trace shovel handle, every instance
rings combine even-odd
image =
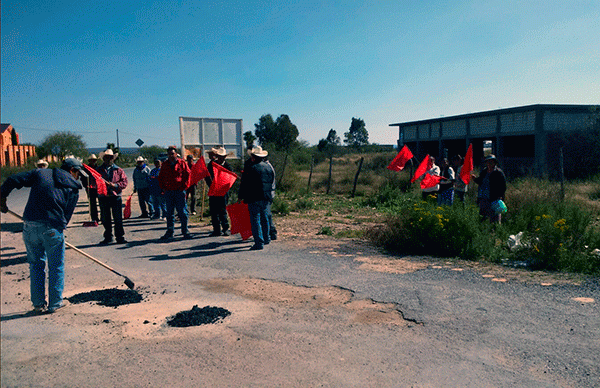
[[[111,271],[120,276],[124,276],[116,271],[112,268],[106,264],[102,262],[90,255],[66,241],[65,240],[65,245],[93,261]],[[9,209],[8,212],[9,213],[14,216],[23,221],[23,217]]]

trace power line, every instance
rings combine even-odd
[[[38,128],[22,126],[17,124],[11,125],[16,129],[24,129],[37,131],[48,132],[56,132],[59,130],[55,129]],[[105,133],[109,133],[111,131],[86,131],[78,129],[64,129],[75,133],[99,134]]]
[[[23,129],[28,130],[44,132],[57,132],[57,129],[38,128],[32,127],[22,126],[18,124],[12,124],[14,128],[19,130]],[[79,134],[79,133],[84,134],[101,134],[112,133],[112,131],[91,131],[76,129],[65,129],[63,130],[73,132]],[[143,136],[138,133],[132,133],[119,130],[120,133],[135,136],[156,139],[166,141],[172,141],[172,139],[168,138],[152,136],[144,134]]]

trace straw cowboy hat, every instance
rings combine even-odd
[[[100,159],[104,159],[104,156],[111,156],[113,160],[114,159],[118,156],[118,153],[114,153],[112,149],[107,149],[107,150],[100,152],[99,157]]]
[[[97,160],[98,158],[95,154],[91,154],[88,158],[88,160]]]
[[[139,156],[136,158],[136,162],[145,162],[146,160],[143,156]]]
[[[48,162],[42,159],[37,161],[36,166],[41,167],[39,166],[43,166],[44,168],[48,167]]]
[[[219,156],[227,156],[228,154],[225,148],[220,146],[215,147],[211,148],[211,150],[205,151],[209,154],[211,154]]]
[[[252,156],[253,155],[257,157],[265,157],[269,154],[268,153],[267,151],[262,149],[262,147],[258,146],[254,146],[252,149],[247,151],[248,153],[248,155]]]

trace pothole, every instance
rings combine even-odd
[[[99,305],[111,307],[117,307],[123,305],[141,302],[143,298],[137,291],[128,289],[127,290],[115,289],[107,289],[103,290],[96,290],[84,293],[76,294],[66,299],[71,303],[74,304],[97,301]]]
[[[167,319],[167,325],[174,327],[184,327],[197,326],[205,324],[213,324],[231,315],[231,312],[224,308],[207,306],[200,308],[196,305],[194,305],[191,310],[179,312],[173,316]]]
[[[370,299],[361,300],[355,298],[353,291],[345,288],[334,286],[315,287],[303,286],[263,279],[247,278],[239,279],[212,279],[201,283],[209,291],[224,293],[232,293],[244,297],[256,300],[275,303],[288,307],[295,307],[334,310],[339,307],[351,313],[350,321],[354,323],[373,324],[390,324],[400,326],[406,326],[421,323],[414,320],[405,318],[397,303],[386,303],[374,301]]]
[[[349,302],[353,296],[353,291],[339,287],[308,287],[273,281],[263,279],[245,278],[241,279],[212,279],[202,283],[207,290],[222,293],[231,293],[256,300],[267,301],[290,306],[307,305],[313,306],[319,308],[335,305],[339,305]]]

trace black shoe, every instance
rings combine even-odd
[[[214,231],[208,236],[212,237],[221,236],[221,232],[217,231]]]
[[[272,234],[270,237],[271,240],[277,240],[277,236],[276,234]]]
[[[99,243],[98,245],[107,245],[113,242],[112,238],[106,238],[100,242]]]
[[[169,240],[173,238],[173,234],[171,233],[167,233],[159,238],[161,239],[159,240]]]
[[[183,234],[183,238],[184,240],[188,240],[193,238],[191,234],[187,233],[188,234]]]
[[[230,230],[226,230],[222,232],[222,235],[225,236],[229,236],[232,234],[228,231]]]
[[[251,251],[258,250],[262,250],[263,248],[263,246],[261,245],[255,245],[257,244],[253,245],[250,249]]]
[[[117,239],[116,242],[118,244],[126,244],[127,242],[125,238],[119,238],[121,239]]]

